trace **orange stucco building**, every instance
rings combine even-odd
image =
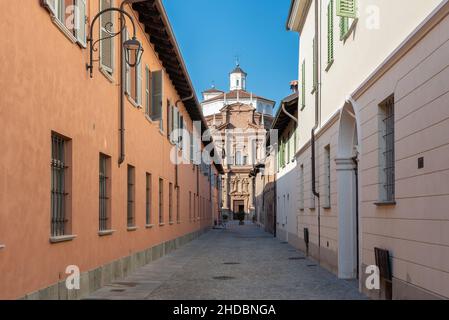
[[[32,1],[0,1],[0,26],[7,36],[3,37],[0,64],[0,85],[3,93],[0,98],[0,143],[3,152],[0,158],[0,292],[0,299],[64,299],[79,298],[186,243],[211,227],[218,216],[219,175],[222,169],[219,165],[174,164],[169,157],[174,147],[190,159],[195,151],[188,139],[174,141],[169,132],[181,127],[191,133],[195,121],[200,121],[202,131],[208,129],[161,1],[153,0],[124,4],[123,8],[136,21],[136,37],[142,44],[144,51],[140,64],[133,68],[127,67],[124,73],[123,115],[121,111],[120,50],[120,36],[96,44],[92,79],[85,66],[89,63],[88,31],[95,15],[101,10],[110,7],[120,7],[122,0],[32,0]],[[107,31],[118,31],[119,13],[110,11],[93,26],[94,41]],[[81,290],[68,291],[65,286],[66,268],[71,265],[79,266],[81,274]],[[85,26],[71,28],[72,21],[86,21]],[[70,5],[80,10],[70,18]],[[127,32],[132,35],[132,25],[127,18]]]

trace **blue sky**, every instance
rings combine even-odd
[[[235,66],[236,57],[238,54],[241,66],[248,74],[247,90],[259,95],[276,101],[277,103],[290,93],[289,82],[298,78],[298,35],[293,32],[288,32],[285,27],[289,8],[290,0],[163,0],[167,12],[199,99],[202,99],[201,92],[211,87],[212,81],[221,90],[229,90],[229,73]]]

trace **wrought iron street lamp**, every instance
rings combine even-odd
[[[112,7],[114,8],[108,8],[101,11],[95,16],[91,24],[89,36],[87,40],[90,45],[90,61],[87,65],[87,70],[90,71],[90,77],[93,78],[93,55],[97,50],[96,45],[100,42],[107,39],[113,38],[121,34],[125,31],[126,25],[125,16],[127,16],[131,22],[133,27],[133,38],[126,40],[123,44],[124,54],[126,63],[131,67],[134,67],[139,64],[142,57],[143,51],[142,45],[136,37],[136,28],[135,23],[131,15],[122,9]],[[121,21],[120,30],[117,32],[107,31],[112,29],[114,23],[108,22],[105,26],[106,31],[108,34],[108,36],[99,39],[95,41],[93,39],[93,32],[95,23],[103,14],[114,11],[119,12],[121,16],[120,23]],[[135,62],[131,62],[132,59]]]

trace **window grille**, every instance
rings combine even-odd
[[[383,201],[392,202],[395,200],[395,126],[394,103],[394,95],[385,101],[381,106],[382,116],[382,125],[383,127],[381,131],[382,135],[382,139],[383,147],[382,145],[383,179],[382,183],[383,185]]]
[[[151,187],[152,179],[151,174],[147,173],[146,173],[146,224],[149,225],[151,224]]]
[[[128,182],[127,180],[128,188],[128,198],[127,217],[127,221],[128,227],[134,227],[135,225],[135,216],[134,212],[135,206],[135,169],[132,165],[128,165]]]
[[[66,234],[66,226],[67,222],[66,211],[66,198],[67,196],[65,182],[66,184],[66,170],[67,168],[65,158],[66,140],[60,136],[52,133],[52,149],[51,172],[51,231],[51,236],[62,236]]]
[[[109,159],[106,155],[100,154],[99,167],[99,230],[102,231],[108,230],[109,211],[108,200],[109,200],[108,195],[109,192],[108,187],[108,178],[109,180],[108,171],[108,163]]]

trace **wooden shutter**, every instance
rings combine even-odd
[[[141,62],[135,66],[136,70],[136,102],[138,106],[142,106],[142,69]]]
[[[313,41],[313,90],[316,90],[317,88],[317,76],[316,78],[317,72],[316,73],[317,68],[317,54],[318,47],[317,49],[318,44],[316,40],[316,38],[314,38]]]
[[[145,74],[146,74],[145,96],[145,114],[148,116],[150,116],[151,105],[150,92],[150,82],[151,84],[150,75],[150,71],[148,66],[146,66]]]
[[[114,69],[113,60],[114,45],[113,38],[110,38],[110,33],[114,31],[112,27],[114,17],[113,12],[109,11],[100,16],[100,36],[102,40],[100,42],[100,63],[102,68],[106,71],[112,74]],[[101,0],[100,2],[101,6],[100,11],[111,7],[111,0]]]
[[[328,10],[328,64],[330,64],[334,59],[334,17],[333,12],[334,14],[333,5],[333,1],[335,0],[331,0],[329,1]]]
[[[57,9],[56,2],[59,0],[43,0],[43,4],[53,15],[57,16]]]
[[[151,73],[152,95],[152,109],[151,116],[152,120],[162,120],[162,103],[163,105],[162,94],[163,86],[162,79],[162,70],[158,71],[156,71]]]
[[[357,7],[356,0],[337,0],[337,13],[336,11],[337,16],[356,19],[357,15]]]
[[[343,40],[348,32],[349,28],[349,19],[346,17],[340,17],[340,40]]]
[[[86,21],[87,16],[86,15],[86,0],[76,0],[75,19],[75,36],[79,44],[86,48],[87,44]]]

